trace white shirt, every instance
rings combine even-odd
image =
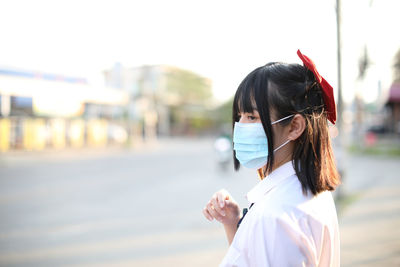
[[[314,196],[309,191],[307,195],[303,194],[301,186],[291,161],[281,166],[260,182],[247,194],[248,202],[254,204],[246,215],[237,231],[226,255],[219,267],[234,266],[276,267],[317,266],[340,266],[340,249],[338,224],[335,206],[331,193],[327,191]]]

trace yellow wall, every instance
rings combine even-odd
[[[68,122],[67,120],[60,118],[54,119],[26,118],[19,121],[22,127],[22,147],[27,150],[40,150],[45,149],[48,144],[51,148],[60,149],[67,147],[67,136],[69,139],[68,146],[79,148],[85,145],[96,147],[106,146],[108,143],[108,130],[109,124],[107,120],[103,119],[92,119],[88,121],[81,119],[74,119]],[[12,121],[8,118],[0,119],[0,151],[6,151],[10,149],[10,137],[12,137]],[[141,133],[137,135],[141,138]]]
[[[40,150],[45,148],[46,144],[46,130],[45,121],[42,119],[25,119],[23,122],[23,145],[25,149],[30,150]]]
[[[60,149],[65,147],[66,145],[66,140],[65,136],[66,130],[66,123],[64,119],[51,119],[50,121],[51,135],[52,146],[55,148]]]
[[[80,119],[75,119],[77,120],[72,120],[69,125],[68,132],[69,139],[70,141],[70,145],[77,148],[82,147],[84,144],[84,135],[85,125],[84,121]]]
[[[7,151],[9,148],[10,132],[10,128],[11,124],[9,119],[5,118],[6,119],[0,119],[0,151]]]
[[[103,146],[107,144],[107,130],[108,124],[106,120],[102,119],[92,119],[88,121],[87,126],[87,142],[89,146]]]

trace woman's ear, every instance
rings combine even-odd
[[[297,138],[301,136],[305,129],[305,125],[306,123],[304,117],[299,114],[296,114],[291,121],[290,125],[289,126],[289,130],[288,139],[293,141],[297,139]]]

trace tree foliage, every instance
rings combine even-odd
[[[196,103],[198,104],[203,103],[211,98],[212,94],[211,88],[211,84],[210,80],[196,74],[190,71],[178,69],[179,68],[170,68],[166,74],[166,87],[169,94],[173,94],[179,97],[181,103]]]
[[[394,70],[394,82],[400,82],[400,49],[399,49],[394,58],[394,66],[393,64]]]
[[[232,114],[233,98],[231,98],[217,108],[215,112],[217,115],[218,113],[219,122],[224,123],[232,123]]]

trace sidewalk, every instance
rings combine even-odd
[[[11,150],[4,152],[0,152],[0,162],[5,161],[39,161],[45,160],[50,161],[59,161],[75,159],[80,160],[78,159],[105,157],[118,154],[142,154],[158,152],[170,152],[179,149],[191,149],[191,147],[187,145],[187,141],[191,141],[195,140],[196,143],[205,143],[212,142],[210,138],[158,138],[160,139],[151,140],[144,142],[137,142],[131,145],[112,145],[93,147],[85,146],[80,148],[66,147],[61,149],[49,148],[41,150],[25,150],[21,149],[15,150]]]
[[[75,160],[99,158],[120,154],[136,154],[140,153],[142,154],[152,152],[156,150],[160,150],[164,144],[160,142],[154,141],[155,142],[140,143],[130,146],[123,146],[113,145],[98,147],[86,147],[76,148],[68,147],[60,149],[48,148],[41,150],[11,150],[0,153],[0,164],[7,162],[29,162],[42,161],[44,160],[49,162],[71,160]]]
[[[347,165],[346,167],[347,171],[343,185],[344,196],[342,208],[339,215],[339,221],[341,237],[341,266],[400,266],[400,157],[395,157],[354,155],[348,157]]]

